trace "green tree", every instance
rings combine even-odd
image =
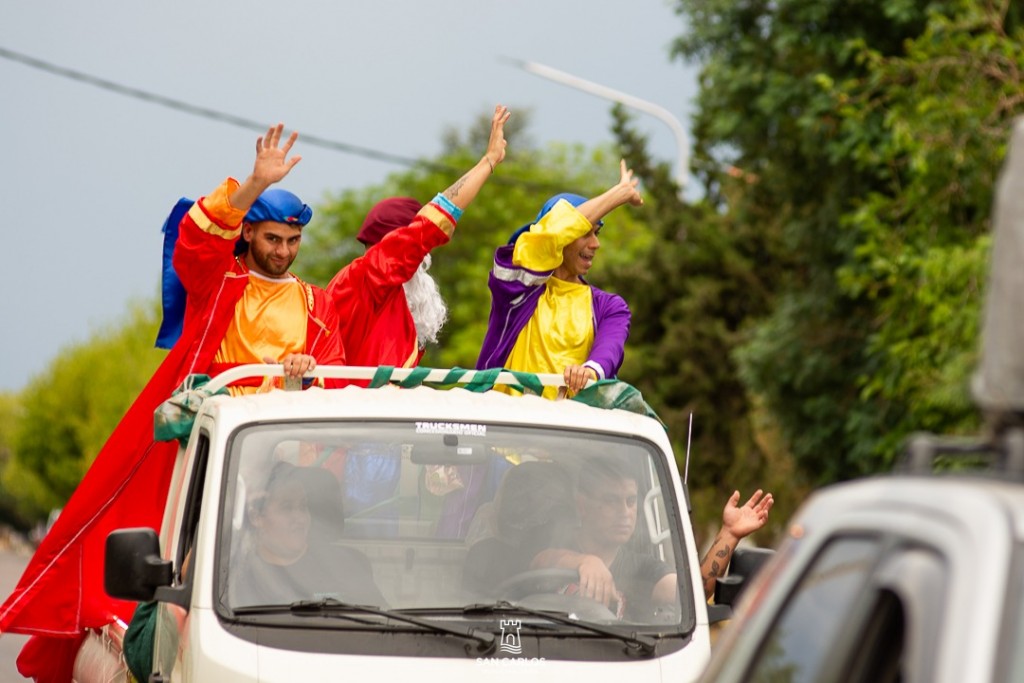
[[[868,84],[837,84],[832,91],[845,130],[856,130],[867,117],[883,112],[890,135],[885,148],[871,148],[854,139],[849,153],[863,164],[889,168],[885,188],[860,200],[844,218],[843,226],[858,237],[854,258],[837,271],[840,288],[848,297],[869,297],[878,314],[867,339],[866,352],[878,369],[858,381],[862,399],[884,409],[886,433],[867,456],[889,465],[897,438],[917,428],[966,433],[978,428],[978,416],[967,391],[967,380],[975,364],[981,299],[989,249],[989,219],[996,176],[1005,153],[1011,119],[1024,112],[1024,58],[1020,49],[1024,33],[1018,5],[964,1],[948,14],[934,13],[921,36],[907,43],[905,57],[884,58],[862,45],[859,59],[872,67]]]
[[[975,424],[965,382],[974,346],[981,270],[993,175],[997,168],[1011,115],[1020,112],[1020,11],[1007,2],[878,0],[781,0],[777,1],[679,0],[676,7],[689,19],[691,31],[674,45],[676,56],[702,60],[700,107],[695,124],[697,169],[720,213],[760,235],[763,250],[754,270],[768,287],[768,315],[752,316],[742,327],[747,338],[734,353],[744,385],[767,407],[804,472],[819,484],[887,467],[903,435],[916,428],[969,429]],[[733,174],[751,181],[737,186]]]
[[[629,300],[633,316],[623,376],[633,381],[666,423],[682,471],[688,444],[693,454],[688,470],[690,490],[699,531],[717,529],[724,500],[737,488],[749,495],[757,487],[775,492],[779,509],[775,516],[785,518],[804,491],[791,480],[792,468],[783,451],[759,435],[756,406],[752,404],[731,353],[743,340],[742,327],[747,320],[767,314],[769,289],[760,266],[761,256],[768,247],[757,229],[718,211],[713,200],[685,203],[666,163],[654,163],[647,150],[647,140],[632,129],[623,109],[613,109],[613,129],[623,153],[645,187],[644,215],[654,236],[648,249],[630,262],[617,265],[610,273],[612,288]],[[729,178],[732,185],[747,183],[744,179]],[[689,445],[691,414],[693,418],[692,441]]]
[[[20,416],[20,405],[18,395],[11,393],[0,393],[0,523],[23,527],[27,526],[26,520],[20,518],[18,511],[18,487],[12,487],[6,480],[5,474],[12,465],[14,454],[13,448],[14,428]]]
[[[3,485],[9,491],[18,491],[17,511],[24,519],[42,518],[51,508],[63,505],[124,413],[149,379],[166,352],[152,347],[159,321],[155,305],[134,304],[122,322],[95,332],[86,342],[64,349],[41,374],[32,379],[20,395],[20,412],[11,441],[13,456],[3,474]]]

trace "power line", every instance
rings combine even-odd
[[[45,61],[5,48],[0,46],[0,57],[64,78],[83,83],[128,97],[154,104],[195,116],[258,132],[265,132],[268,125],[241,116],[191,104],[180,100],[150,92]],[[418,167],[457,176],[465,171],[447,165],[394,154],[334,140],[303,132],[301,136],[303,143],[336,151],[360,156],[371,159],[409,167]],[[506,176],[494,176],[490,181],[497,184],[522,186],[532,190],[550,191],[560,187],[547,183],[539,183]]]
[[[195,105],[176,99],[153,93],[40,60],[5,48],[0,47],[0,56],[52,74],[90,85],[136,99],[145,101],[200,117],[219,121],[243,128],[263,132],[267,130],[267,125],[247,118]],[[408,166],[416,166],[421,164],[419,160],[346,143],[331,140],[314,135],[302,134],[303,141],[310,144],[377,160]]]

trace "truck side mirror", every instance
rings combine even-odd
[[[160,548],[158,536],[154,530],[149,528],[130,528],[113,531],[107,538],[105,550],[104,588],[110,596],[121,599],[135,601],[149,601],[154,599],[157,588],[170,586],[172,582],[172,563],[160,557]]]
[[[715,604],[736,606],[743,591],[765,564],[774,554],[774,550],[766,548],[746,547],[740,547],[735,549],[729,565],[729,575],[716,579],[715,594]]]

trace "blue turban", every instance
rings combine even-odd
[[[508,242],[509,245],[515,244],[521,234],[529,230],[531,225],[539,222],[554,206],[559,200],[564,199],[569,202],[572,206],[577,207],[588,201],[588,198],[572,193],[559,193],[549,198],[544,204],[538,213],[533,223],[525,225],[516,230],[511,236]],[[603,226],[603,221],[599,220],[594,223],[594,227],[599,227]]]
[[[261,194],[245,216],[245,221],[251,223],[270,221],[301,226],[308,224],[312,216],[312,209],[301,201],[295,194],[283,189],[269,189]]]

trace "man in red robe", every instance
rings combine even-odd
[[[338,310],[345,349],[349,365],[410,367],[417,366],[427,343],[436,343],[438,333],[446,318],[447,309],[435,283],[428,273],[431,249],[448,242],[463,211],[473,200],[496,166],[505,159],[504,125],[510,114],[506,107],[497,105],[492,117],[490,137],[486,153],[466,174],[424,207],[412,198],[398,197],[381,200],[368,214],[356,238],[368,247],[366,252],[339,271],[327,288]]]
[[[267,189],[287,175],[301,157],[286,158],[297,136],[294,132],[282,146],[280,124],[258,139],[253,172],[242,184],[231,178],[192,206],[182,221],[173,261],[188,295],[181,337],[111,435],[27,567],[17,587],[0,608],[0,631],[33,634],[17,660],[21,675],[53,683],[70,681],[74,658],[86,628],[102,626],[115,620],[129,621],[136,604],[108,597],[103,588],[105,539],[112,530],[128,527],[160,528],[177,446],[175,442],[153,442],[153,412],[190,373],[214,374],[237,363],[281,362],[288,376],[299,377],[318,363],[344,364],[344,354],[334,305],[324,291],[302,282],[288,272],[312,211],[288,191]],[[235,257],[234,246],[240,235],[249,243],[245,253]]]

